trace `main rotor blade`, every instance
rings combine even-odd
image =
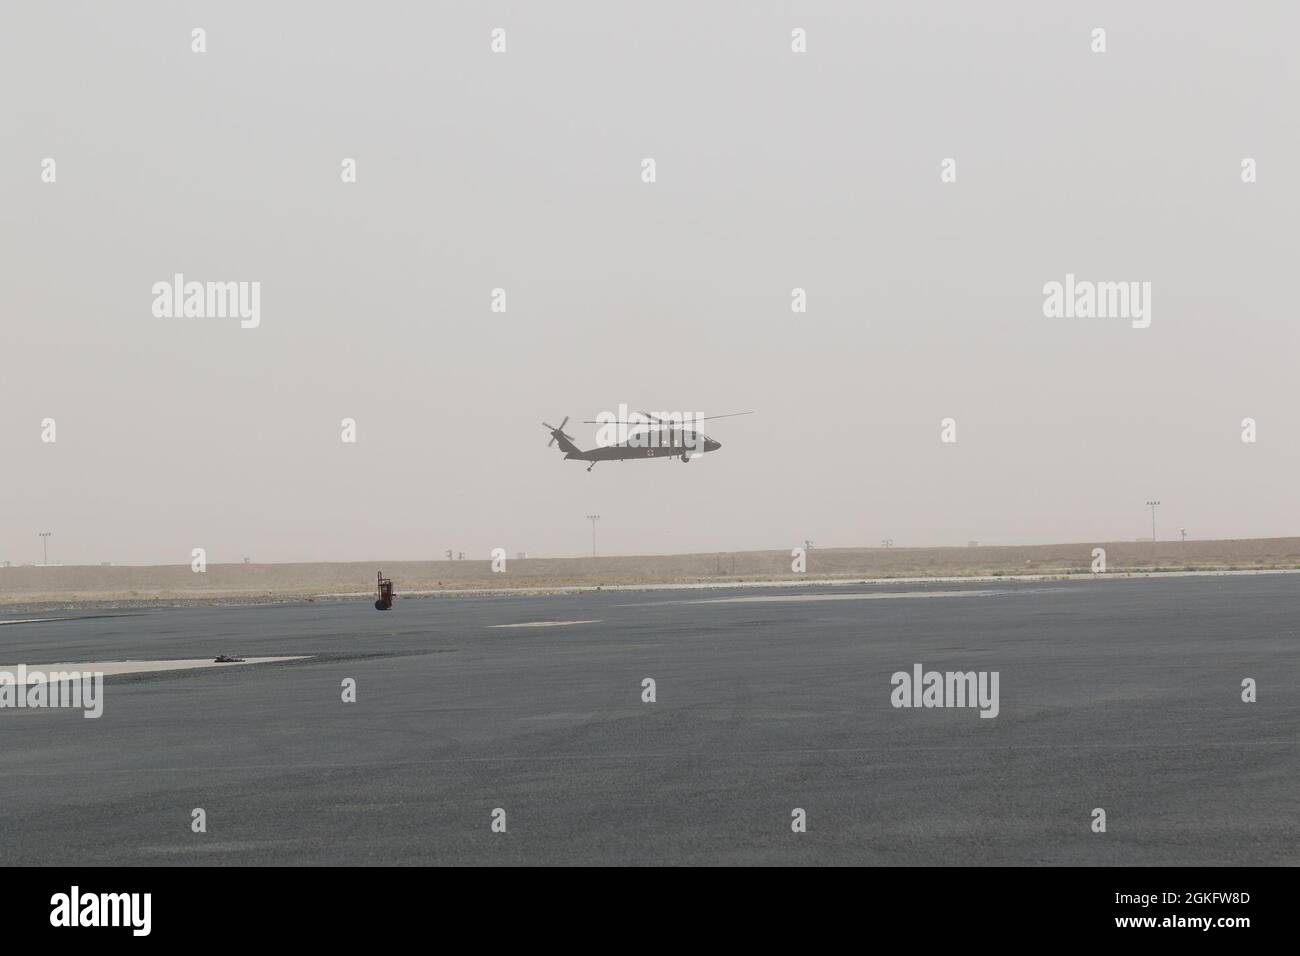
[[[729,417],[734,417],[743,415],[754,414],[753,410],[739,413],[730,413],[722,415],[692,417],[688,420],[682,421],[666,421],[646,412],[638,413],[657,423],[667,425],[676,428],[685,425],[688,427],[696,422]]]
[[[616,421],[583,420],[585,424],[600,424],[604,425],[613,424],[621,424],[632,427],[639,427],[654,423],[665,424],[674,424],[674,427],[680,427],[680,423],[671,423],[645,412],[636,412],[632,413],[649,420],[646,422]]]
[[[723,414],[725,415],[705,416],[695,420],[699,421],[747,415],[756,413],[753,411],[746,411],[744,412]]]
[[[710,420],[754,414],[754,410],[737,413],[731,413],[720,415],[693,417],[680,421],[666,420],[645,412],[638,412],[637,414],[649,421],[643,422],[624,422],[620,423],[632,427],[644,427],[648,425],[657,424],[674,428],[689,427],[696,422]],[[584,420],[584,424],[621,424],[616,421],[614,422],[593,420]]]

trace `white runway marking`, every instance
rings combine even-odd
[[[769,595],[687,600],[655,603],[672,604],[721,604],[795,602],[872,600],[983,596],[1013,592],[998,590],[950,590],[948,591],[913,591],[907,592],[828,594],[824,593],[808,594]]]
[[[194,659],[61,663],[26,665],[26,684],[44,683],[48,673],[53,671],[91,673],[101,673],[106,676],[208,668],[220,668],[250,664],[307,659],[304,655],[288,657],[252,657],[236,662],[217,663],[211,658]],[[16,676],[18,665],[0,666],[0,670]]]
[[[62,618],[51,618],[49,619],[22,619],[6,620],[0,621],[0,626],[30,623],[39,623],[66,620]]]
[[[564,585],[422,590],[405,590],[402,595],[410,597],[482,596],[523,597],[545,595],[619,591],[641,592],[781,588],[832,586],[962,583],[1019,583],[1024,582],[1156,580],[1170,578],[1216,576],[1249,576],[1283,574],[1300,574],[1300,569],[1288,568],[1186,571],[1115,570],[1102,574],[1061,569],[1028,574],[920,576],[904,577],[868,577],[849,575],[838,578],[793,579],[749,581],[745,580],[683,583],[603,585]],[[373,597],[373,591],[327,592],[314,595],[316,599],[348,599]]]
[[[598,620],[573,620],[569,621],[551,621],[529,622],[507,624],[489,625],[488,628],[519,628],[542,627],[551,627],[597,623],[601,622]]]

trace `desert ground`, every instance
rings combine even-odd
[[[139,566],[0,566],[0,606],[125,606],[158,604],[269,603],[364,595],[374,590],[377,570],[392,578],[399,597],[451,596],[468,592],[544,592],[575,588],[646,587],[787,582],[886,580],[905,578],[967,578],[1090,574],[1095,547],[1105,549],[1107,575],[1204,571],[1300,570],[1300,537],[1263,539],[1136,542],[1085,542],[1055,545],[922,548],[815,548],[808,553],[804,573],[793,572],[791,552],[782,550],[651,556],[610,556],[574,558],[507,558],[504,572],[493,573],[491,559],[263,564],[211,564],[200,574],[187,565]]]

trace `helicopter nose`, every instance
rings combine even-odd
[[[721,446],[721,443],[715,440],[709,439],[705,441],[704,448],[705,452],[717,451]]]

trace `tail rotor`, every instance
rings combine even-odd
[[[560,426],[556,427],[544,422],[542,424],[551,434],[551,439],[547,447],[551,447],[555,442],[557,438],[562,437],[572,443],[573,437],[566,434],[563,429],[570,416],[566,415],[562,421]]]

